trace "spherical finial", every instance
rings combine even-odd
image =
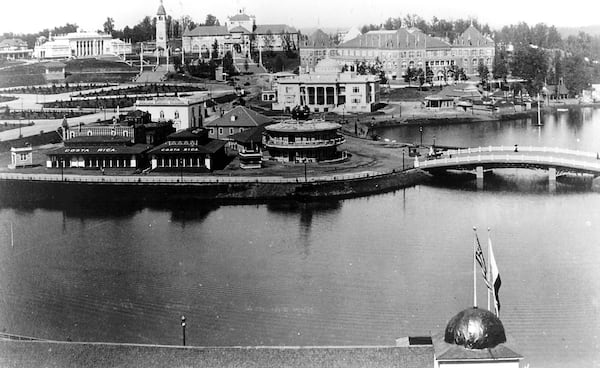
[[[460,345],[470,349],[481,349],[492,348],[507,341],[503,325],[499,318],[489,311],[473,307],[465,310],[459,313],[449,321],[445,331],[444,341],[450,344]]]

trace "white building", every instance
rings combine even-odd
[[[379,103],[380,95],[379,77],[372,75],[359,75],[354,72],[342,72],[339,64],[334,59],[323,59],[317,65],[314,72],[280,80],[277,85],[277,102],[272,105],[273,110],[290,110],[297,106],[308,106],[312,112],[371,112],[375,104]]]
[[[202,127],[203,115],[206,109],[207,95],[200,97],[189,98],[179,97],[157,97],[150,100],[138,100],[135,105],[135,109],[147,112],[151,114],[151,120],[155,122],[172,121],[174,129],[178,130]]]
[[[34,50],[27,48],[27,43],[20,39],[5,39],[0,42],[0,60],[5,60],[26,59],[30,58]]]
[[[41,37],[36,43],[33,54],[35,58],[41,59],[56,58],[69,58],[74,57],[78,58],[95,57],[105,55],[121,55],[131,53],[132,51],[131,43],[122,41],[117,39],[113,39],[111,35],[97,32],[86,32],[79,30],[76,32],[54,36],[50,34],[48,39]]]

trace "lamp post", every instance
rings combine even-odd
[[[186,320],[185,316],[182,316],[181,318],[182,336],[183,346],[186,346],[186,336],[185,332],[186,328]]]
[[[304,165],[304,170],[305,184],[307,181],[307,160],[305,157],[303,161]]]
[[[183,184],[183,165],[184,159],[182,158],[179,159],[180,173],[180,179]]]
[[[405,171],[405,151],[403,147],[402,152],[402,170]]]
[[[60,162],[61,168],[61,181],[64,181],[64,158],[61,158]]]
[[[436,138],[434,134],[433,139],[433,147],[435,151],[435,142]]]
[[[420,144],[422,147],[423,143],[423,126],[421,126],[419,127],[420,137]]]

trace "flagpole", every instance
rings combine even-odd
[[[473,227],[474,234],[473,247],[473,305],[476,309],[477,305],[476,286],[476,235],[477,237],[476,231],[476,227]]]
[[[490,229],[488,226],[488,271],[488,284],[493,286],[493,282],[492,277],[493,277],[490,253],[490,243],[491,245],[490,238]],[[487,303],[488,311],[491,311],[490,296],[490,295],[493,291],[488,287],[487,292]]]

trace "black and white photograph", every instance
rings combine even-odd
[[[590,1],[429,1],[145,0],[55,1],[25,0],[3,3],[0,27],[0,367],[31,368],[159,367],[512,368],[600,367],[600,5]]]

